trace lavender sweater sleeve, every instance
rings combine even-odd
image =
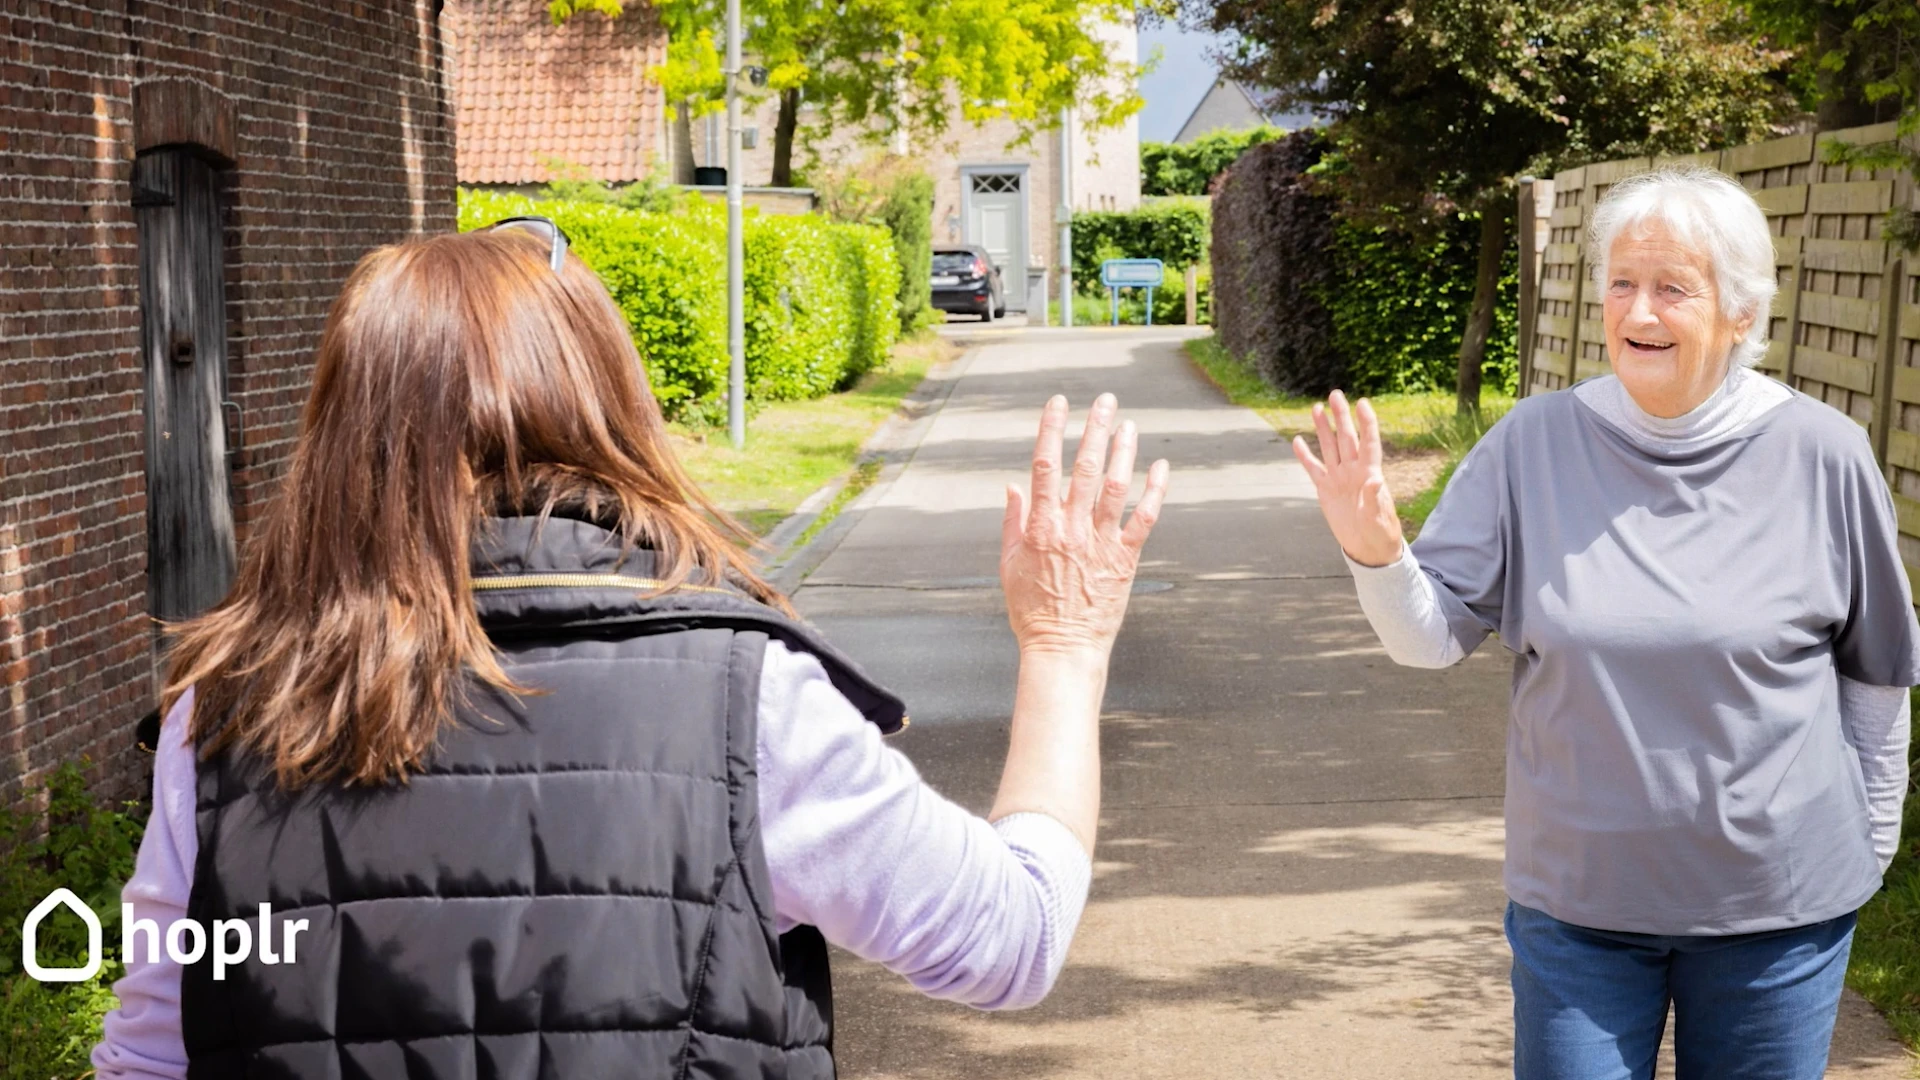
[[[123,902],[134,905],[134,918],[151,919],[162,929],[185,915],[197,849],[195,821],[195,757],[185,737],[194,694],[189,688],[164,719],[154,767],[153,810],[137,856],[135,872],[121,893]],[[92,1050],[91,1060],[101,1080],[183,1080],[188,1071],[180,1024],[180,967],[162,952],[152,964],[140,955],[126,957],[127,973],[113,985],[120,1006],[105,1016],[103,1041]]]
[[[1065,826],[1044,814],[1015,814],[991,825],[936,794],[832,686],[817,660],[772,642],[762,671],[757,757],[763,842],[771,873],[777,927],[815,924],[829,941],[896,971],[928,995],[989,1010],[1035,1005],[1049,991],[1064,962],[1091,880],[1091,859]],[[194,818],[195,757],[184,736],[193,700],[190,690],[166,716],[155,763],[154,810],[123,899],[162,926],[184,916],[198,849]],[[106,1016],[103,1039],[91,1055],[100,1080],[184,1080],[187,1071],[180,1016],[180,968],[162,954],[155,964],[129,958],[128,973],[114,987],[121,1005]]]
[[[832,687],[817,659],[769,644],[762,679],[759,761],[762,826],[780,930],[803,923],[817,926],[828,940],[902,975],[925,994],[985,1009],[1021,1008],[1036,1004],[1047,994],[1065,959],[1091,881],[1091,859],[1065,825],[1041,813],[1012,814],[993,825],[951,803],[922,782],[911,765]]]

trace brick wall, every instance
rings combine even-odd
[[[369,249],[416,232],[450,230],[454,222],[452,125],[434,0],[220,3],[215,0],[0,0],[0,293],[0,785],[0,807],[58,762],[86,755],[105,791],[134,796],[144,785],[145,763],[133,746],[133,725],[156,704],[147,598],[143,410],[137,242],[129,182],[136,149],[162,141],[226,142],[224,233],[230,392],[243,417],[242,466],[233,474],[242,536],[283,471],[309,382],[311,353],[328,307],[350,267]]]

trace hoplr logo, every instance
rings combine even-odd
[[[22,967],[31,978],[41,982],[81,982],[95,977],[102,966],[103,930],[97,914],[68,888],[57,888],[31,911],[22,928]],[[135,919],[133,904],[123,902],[121,956],[130,960],[140,955],[136,947],[144,934],[146,963],[158,963],[163,939],[167,958],[185,967],[205,958],[211,939],[215,981],[223,981],[228,966],[246,961],[252,955],[256,934],[248,919],[215,919],[211,934],[196,920],[184,917],[169,924],[163,936],[155,919]],[[40,923],[62,905],[80,916],[88,930],[87,964],[77,967],[46,967],[39,964],[37,942]],[[307,919],[281,920],[278,951],[274,947],[274,925],[270,904],[261,903],[258,914],[259,962],[266,965],[294,963],[298,934],[310,927]]]

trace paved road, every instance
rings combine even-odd
[[[1308,482],[1274,432],[1251,411],[1230,406],[1179,354],[1184,329],[981,332],[907,468],[864,500],[858,517],[796,597],[803,612],[909,701],[915,723],[896,741],[935,786],[974,810],[989,806],[1004,749],[1016,657],[994,580],[1003,484],[1022,479],[1040,404],[1059,391],[1079,409],[1108,389],[1142,429],[1142,455],[1175,462],[1174,486],[1115,655],[1104,726],[1105,802],[1093,895],[1065,973],[1052,998],[1032,1012],[989,1016],[923,999],[885,971],[842,956],[838,969],[839,1059],[848,1078],[1269,1076],[1367,1078],[1491,1078],[1510,1075],[1508,955],[1500,930],[1501,787],[1507,666],[1493,648],[1444,673],[1399,670],[1388,662],[1358,610],[1338,551],[1321,525]],[[1873,1010],[1856,1001],[1847,1010],[1831,1076],[1900,1078],[1907,1064]]]

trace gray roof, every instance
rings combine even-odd
[[[1268,120],[1245,88],[1238,83],[1222,78],[1217,79],[1195,108],[1174,139],[1174,143],[1186,143],[1216,131],[1240,131],[1264,125]]]

